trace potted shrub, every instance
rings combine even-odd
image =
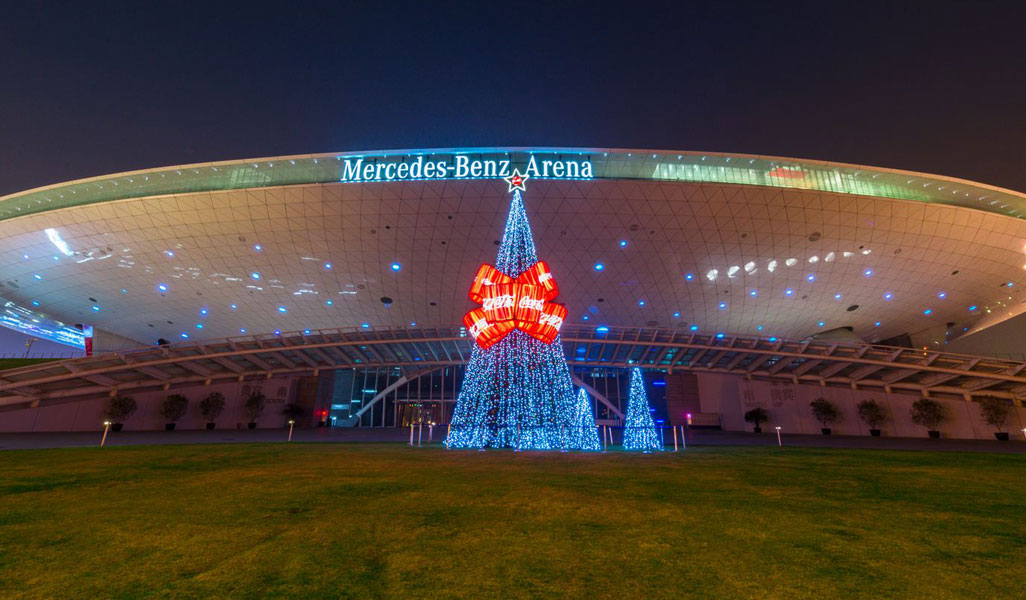
[[[869,428],[871,436],[879,437],[881,434],[879,427],[885,419],[884,412],[882,406],[873,399],[860,401],[857,405],[857,412],[858,416]]]
[[[813,416],[821,423],[821,430],[824,435],[828,435],[832,432],[830,425],[838,420],[839,414],[837,408],[830,402],[824,398],[820,397],[810,403]]]
[[[945,416],[942,405],[937,401],[927,398],[920,398],[913,403],[910,410],[910,416],[914,423],[927,428],[929,437],[934,438],[940,438],[940,433],[936,428],[945,418]]]
[[[244,405],[245,413],[249,419],[248,426],[249,429],[255,429],[257,424],[256,421],[261,415],[264,409],[266,398],[261,391],[252,391],[246,399]]]
[[[137,402],[130,396],[117,395],[111,398],[108,403],[108,407],[104,414],[112,421],[111,429],[114,431],[121,431],[123,427],[123,422],[137,410]]]
[[[986,422],[997,429],[994,435],[998,440],[1007,441],[1009,438],[1009,433],[1004,431],[1004,426],[1010,411],[1009,405],[1004,401],[998,398],[987,397],[980,400],[980,411]]]
[[[744,419],[745,421],[753,424],[753,431],[757,433],[761,433],[761,423],[768,422],[768,414],[765,408],[761,407],[757,407],[747,411],[744,415]]]
[[[290,420],[295,420],[304,415],[305,411],[301,405],[294,403],[287,403],[283,409],[282,414]]]
[[[176,423],[186,412],[188,403],[188,399],[182,394],[171,394],[165,398],[161,405],[160,412],[163,417],[167,420],[165,427],[165,431],[171,431],[175,429]]]
[[[221,392],[213,391],[202,400],[200,406],[202,415],[207,419],[206,429],[211,430],[215,429],[215,422],[218,416],[223,412],[225,405],[225,397]]]

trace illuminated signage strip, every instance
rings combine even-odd
[[[492,179],[507,178],[516,168],[528,178],[551,180],[637,180],[767,186],[947,204],[1022,218],[1026,216],[1026,195],[985,185],[923,174],[784,158],[663,151],[640,151],[587,148],[489,148],[472,148],[382,151],[290,156],[178,166],[104,176],[49,186],[0,198],[0,220],[53,210],[107,201],[150,196],[336,182],[390,182]]]
[[[475,179],[508,178],[517,170],[529,177],[544,179],[591,179],[595,176],[592,161],[586,158],[560,158],[530,154],[525,157],[516,155],[485,155],[477,156],[456,154],[445,156],[423,156],[344,157],[341,167],[340,182],[380,182],[414,180],[451,179]]]

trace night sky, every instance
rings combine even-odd
[[[99,3],[17,3],[3,11],[0,30],[0,195],[75,178],[157,166],[264,156],[370,149],[513,145],[643,148],[716,151],[801,157],[927,171],[1026,191],[1026,40],[1023,3],[816,3],[787,5],[704,2],[699,4],[630,2],[414,4],[367,1],[316,6],[290,2],[180,5],[142,2],[108,10]]]

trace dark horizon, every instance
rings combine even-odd
[[[1019,70],[1026,48],[1020,29],[1021,5],[940,3],[802,7],[674,5],[622,6],[547,4],[538,7],[444,6],[291,6],[251,3],[241,7],[211,6],[155,11],[132,5],[106,13],[73,5],[63,8],[19,6],[9,11],[0,32],[4,94],[0,95],[0,195],[83,177],[161,166],[278,155],[399,148],[497,146],[625,147],[772,155],[921,171],[1025,191],[1026,81]]]

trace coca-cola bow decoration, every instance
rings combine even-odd
[[[558,288],[546,263],[540,260],[514,279],[487,264],[483,264],[478,270],[469,292],[469,299],[483,306],[470,311],[463,317],[463,323],[481,348],[487,349],[515,329],[520,329],[535,338],[546,343],[553,343],[568,313],[564,305],[549,302],[558,295]]]

